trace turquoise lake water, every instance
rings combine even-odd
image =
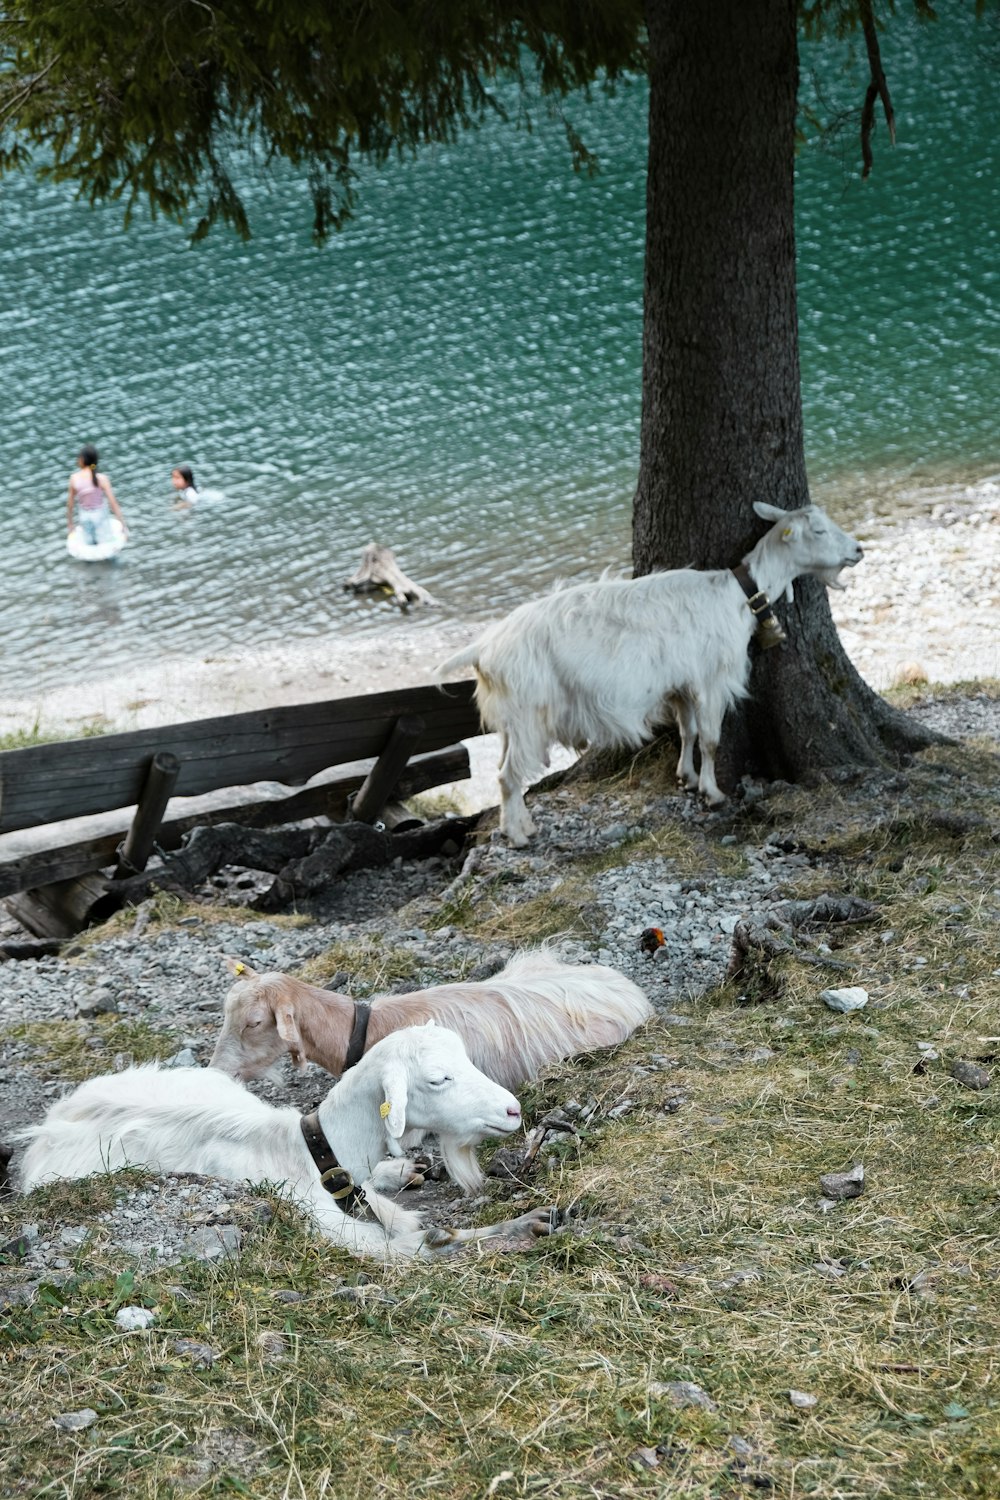
[[[12,178],[0,185],[2,399],[6,541],[0,573],[0,672],[7,693],[37,693],[84,673],[107,677],[164,656],[207,656],[281,640],[369,630],[392,622],[387,608],[352,600],[339,589],[370,537],[392,544],[406,570],[440,597],[446,614],[481,616],[511,605],[552,581],[628,563],[630,508],[638,461],[646,89],[643,82],[570,109],[603,167],[593,180],[572,175],[560,124],[539,114],[532,134],[496,122],[450,146],[363,176],[358,218],[323,251],[310,246],[306,191],[286,178],[250,189],[256,238],[246,246],[220,233],[192,249],[179,227],[138,219],[126,234],[117,211],[77,205],[68,189]],[[977,23],[970,8],[939,25],[893,24],[882,42],[899,128],[895,151],[879,129],[872,180],[859,182],[856,115],[841,133],[805,144],[798,165],[800,313],[807,446],[813,495],[849,517],[916,507],[1000,471],[1000,159],[996,123],[1000,68],[1000,20],[995,9]],[[96,441],[133,531],[134,543],[114,567],[89,568],[69,562],[63,549],[65,484],[81,441]],[[815,76],[827,115],[858,105],[863,93],[860,57],[845,72],[846,44],[803,48],[803,99],[812,101]],[[186,460],[213,495],[189,518],[171,511],[170,468]]]

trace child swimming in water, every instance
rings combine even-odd
[[[186,511],[191,509],[199,501],[199,493],[196,487],[192,467],[187,464],[179,464],[172,469],[171,480],[176,495],[173,509]]]

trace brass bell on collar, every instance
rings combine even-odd
[[[773,648],[786,642],[787,636],[776,617],[772,615],[767,618],[758,621],[756,632],[756,638],[760,647],[765,650]]]

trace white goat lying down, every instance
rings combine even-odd
[[[406,994],[376,997],[370,1003],[367,1046],[398,1029],[433,1019],[459,1033],[474,1064],[502,1085],[513,1088],[534,1077],[546,1066],[578,1053],[618,1044],[653,1013],[643,991],[617,971],[598,965],[567,966],[542,949],[516,955],[501,972],[486,981],[446,984]],[[210,1064],[244,1080],[259,1076],[287,1050],[300,1068],[310,1059],[336,1075],[343,1070],[357,1010],[349,997],[319,989],[279,972],[257,974],[240,960],[228,959],[230,969],[240,976],[226,997],[222,1030]]]
[[[714,761],[726,708],[747,693],[748,646],[757,622],[744,591],[731,570],[678,569],[629,580],[608,580],[570,587],[520,606],[439,667],[435,679],[471,665],[478,679],[477,700],[484,726],[501,734],[501,828],[513,844],[523,846],[535,829],[524,802],[524,786],[548,764],[548,751],[555,742],[574,748],[641,745],[672,708],[680,729],[679,779],[715,805],[725,800],[715,779]],[[775,602],[783,594],[791,602],[793,579],[808,573],[837,588],[840,569],[858,563],[863,549],[816,505],[788,512],[761,502],[753,506],[759,516],[775,523],[743,560],[757,588]],[[696,776],[693,751],[697,739],[701,754],[700,776]]]
[[[395,1257],[426,1256],[462,1241],[518,1232],[548,1233],[552,1210],[543,1209],[483,1230],[421,1230],[421,1216],[379,1195],[377,1189],[397,1190],[415,1177],[412,1162],[399,1158],[404,1131],[435,1132],[448,1172],[464,1187],[480,1181],[473,1148],[485,1138],[507,1136],[521,1127],[520,1105],[513,1096],[473,1067],[457,1034],[430,1023],[394,1033],[379,1044],[329,1092],[317,1111],[319,1125],[337,1162],[359,1188],[378,1223],[356,1220],[329,1195],[303,1134],[302,1118],[294,1108],[273,1108],[216,1069],[161,1069],[157,1063],[91,1079],[52,1107],[42,1124],[23,1134],[31,1141],[21,1171],[24,1192],[56,1178],[77,1178],[127,1164],[147,1166],[162,1172],[192,1172],[238,1181],[272,1182],[311,1213],[322,1233],[351,1251]]]

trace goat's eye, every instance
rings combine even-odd
[[[244,1029],[252,1029],[258,1027],[262,1024],[262,1020],[260,1018],[256,1019],[249,1019],[246,1023]]]
[[[441,1087],[454,1080],[449,1076],[447,1075],[441,1078],[429,1080],[431,1087]]]

